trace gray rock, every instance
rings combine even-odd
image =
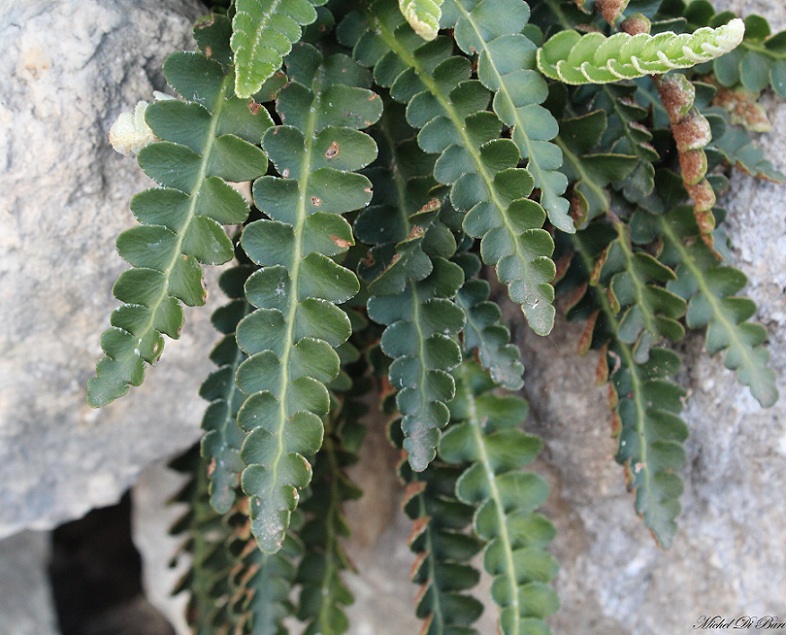
[[[114,238],[134,221],[127,205],[133,193],[152,185],[132,160],[113,153],[107,141],[108,130],[117,115],[164,87],[160,67],[169,51],[194,47],[190,33],[193,21],[204,11],[197,0],[83,1],[42,1],[2,2],[0,74],[4,77],[0,91],[0,453],[0,537],[26,527],[47,528],[117,500],[145,465],[181,449],[196,438],[203,405],[197,395],[200,378],[209,370],[206,355],[213,339],[208,319],[210,308],[188,314],[182,342],[168,342],[161,367],[147,372],[156,378],[124,399],[98,412],[85,404],[85,384],[100,356],[99,333],[109,325],[108,314],[117,303],[110,294],[115,278],[126,266],[114,251]]]
[[[47,532],[24,531],[0,541],[0,633],[7,635],[56,635],[59,631],[49,591],[46,569],[50,554],[50,538]]]

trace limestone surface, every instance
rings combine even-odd
[[[126,267],[114,250],[115,235],[135,222],[129,210],[130,195],[152,185],[132,160],[114,153],[106,137],[115,117],[165,87],[160,68],[169,51],[192,47],[191,24],[204,10],[196,0],[143,0],[132,3],[121,0],[27,0],[2,3],[0,81],[0,484],[0,537],[24,528],[49,528],[94,508],[115,502],[145,466],[184,447],[197,436],[202,404],[196,393],[212,338],[207,309],[188,315],[181,342],[167,342],[162,367],[148,371],[156,379],[105,410],[91,410],[85,403],[85,384],[100,356],[100,332],[109,325],[109,312],[117,304],[110,292],[117,275]]]

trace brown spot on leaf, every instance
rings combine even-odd
[[[629,0],[596,0],[595,5],[597,10],[608,23],[613,26],[618,18],[628,5]]]
[[[216,467],[216,460],[214,456],[210,461],[207,468],[207,476],[210,477],[214,474]]]
[[[210,45],[206,45],[204,49],[204,53],[207,58],[209,58],[213,56],[213,50],[211,46]]]
[[[343,249],[350,247],[353,243],[335,235],[331,235],[330,238],[336,245]]]
[[[262,107],[263,106],[255,101],[256,100],[251,99],[248,104],[248,108],[252,115],[257,115]]]
[[[441,203],[437,198],[433,198],[421,207],[418,211],[418,213],[427,213],[439,210],[441,207]]]
[[[323,201],[319,197],[315,196],[311,196],[311,204],[317,207],[321,206]]]
[[[325,157],[328,159],[332,159],[339,155],[340,149],[339,144],[335,141],[333,141],[325,153]]]
[[[596,385],[602,385],[608,381],[609,371],[607,349],[607,344],[604,344],[601,349],[596,368],[595,373]]]

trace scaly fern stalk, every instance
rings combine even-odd
[[[246,103],[232,95],[232,70],[198,53],[173,53],[163,67],[170,86],[187,99],[153,102],[146,110],[146,123],[161,141],[145,146],[137,157],[143,170],[162,187],[136,194],[130,206],[140,225],[119,235],[118,252],[133,268],[121,274],[112,292],[125,304],[112,314],[112,327],[101,336],[105,357],[97,364],[96,375],[88,384],[88,402],[95,407],[106,405],[143,381],[145,363],[153,364],[163,352],[163,334],[177,339],[184,319],[180,302],[190,306],[204,304],[205,295],[199,263],[222,264],[233,258],[233,246],[220,224],[242,223],[249,214],[248,204],[226,181],[243,182],[265,174],[268,159],[256,145],[272,122],[265,108],[249,110]]]
[[[355,295],[360,287],[354,274],[330,259],[344,252],[354,242],[349,224],[340,215],[365,206],[372,196],[369,179],[353,172],[373,161],[377,149],[372,139],[357,130],[375,122],[381,114],[381,100],[367,88],[367,73],[342,54],[324,58],[313,46],[302,44],[288,58],[287,73],[291,81],[279,94],[276,109],[284,124],[270,129],[263,138],[263,144],[281,177],[267,176],[257,180],[253,188],[255,204],[268,218],[252,222],[243,231],[242,248],[262,269],[247,280],[246,296],[257,309],[237,326],[238,345],[250,357],[240,366],[235,380],[248,397],[238,414],[238,424],[248,433],[240,454],[247,466],[242,473],[242,487],[250,499],[252,530],[262,550],[272,554],[280,548],[292,510],[298,505],[298,491],[309,483],[312,469],[305,457],[318,452],[324,434],[321,418],[328,413],[329,401],[326,385],[339,374],[340,361],[335,349],[349,338],[351,327],[347,315],[337,306]]]
[[[531,327],[539,334],[546,334],[552,329],[554,316],[552,279],[555,269],[550,257],[554,243],[542,228],[546,215],[540,205],[528,198],[534,187],[532,176],[524,169],[516,168],[521,156],[514,142],[499,138],[502,124],[494,114],[486,111],[490,95],[480,82],[471,79],[471,64],[466,58],[452,55],[452,42],[442,37],[423,46],[389,0],[380,0],[372,5],[364,4],[364,17],[352,13],[342,24],[338,33],[341,41],[353,47],[355,58],[361,63],[375,68],[375,79],[381,86],[390,86],[392,98],[406,104],[409,124],[419,129],[418,143],[425,152],[439,154],[434,170],[435,180],[451,186],[450,200],[458,212],[465,213],[464,232],[481,239],[481,253],[485,263],[495,265],[499,280],[507,285],[511,298],[520,306]]]
[[[439,449],[441,459],[456,464],[468,464],[456,483],[456,494],[459,500],[476,508],[473,523],[474,532],[486,542],[483,556],[484,568],[493,578],[491,597],[500,608],[499,630],[506,635],[519,635],[525,633],[551,633],[543,619],[556,611],[560,602],[548,583],[556,576],[558,565],[545,548],[554,536],[554,527],[543,517],[532,512],[546,501],[548,487],[540,477],[520,470],[535,459],[542,442],[518,429],[527,412],[527,404],[520,398],[492,394],[496,384],[474,363],[466,362],[454,372],[457,380],[457,397],[451,404],[451,414],[455,422],[442,437]]]
[[[717,201],[712,187],[706,177],[707,169],[707,159],[704,149],[711,140],[710,124],[694,105],[695,89],[684,75],[675,74],[656,78],[655,84],[668,115],[678,152],[683,183],[693,203],[694,214],[704,242],[713,250],[712,233],[716,224],[712,209]]]

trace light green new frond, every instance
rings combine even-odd
[[[192,307],[205,303],[201,264],[223,264],[234,257],[233,245],[221,225],[243,223],[250,210],[242,196],[226,182],[247,182],[267,172],[267,157],[257,145],[272,121],[266,109],[252,110],[232,93],[232,70],[199,53],[183,52],[171,54],[163,68],[170,86],[185,98],[157,101],[146,108],[146,122],[159,141],[144,146],[137,157],[141,168],[160,186],[135,195],[130,206],[140,225],[121,233],[117,241],[118,252],[133,268],[121,274],[112,292],[124,304],[111,315],[111,328],[104,332],[101,343],[106,356],[97,363],[96,376],[88,382],[88,403],[95,407],[106,405],[143,381],[146,364],[153,364],[163,352],[163,335],[178,339],[183,321],[182,303]]]
[[[250,499],[251,529],[263,551],[273,554],[280,546],[301,491],[311,481],[311,467],[306,457],[318,452],[323,440],[322,418],[329,412],[328,384],[338,375],[341,363],[336,350],[351,334],[350,320],[340,306],[359,291],[356,275],[336,261],[354,242],[350,225],[341,215],[364,207],[371,200],[371,181],[356,172],[375,160],[377,149],[372,139],[358,130],[374,123],[381,114],[381,99],[367,88],[368,73],[343,54],[325,58],[311,45],[298,45],[287,60],[288,85],[278,95],[277,110],[283,124],[267,130],[262,142],[280,177],[269,175],[256,180],[253,189],[255,203],[265,218],[247,224],[240,242],[248,257],[262,267],[245,284],[246,297],[257,309],[238,324],[237,342],[249,358],[238,368],[236,383],[248,397],[238,413],[238,423],[247,434],[240,453],[246,467],[242,474],[242,487]]]
[[[557,610],[559,602],[549,583],[557,573],[558,565],[546,548],[556,533],[551,523],[535,511],[548,497],[548,486],[539,476],[521,470],[535,459],[542,445],[539,439],[524,433],[519,427],[527,412],[527,403],[521,398],[494,394],[495,385],[476,363],[467,360],[454,372],[457,382],[457,396],[451,404],[452,424],[440,442],[439,456],[447,462],[466,465],[456,484],[456,495],[459,500],[476,508],[473,519],[474,532],[486,543],[483,555],[484,568],[492,576],[491,597],[500,609],[499,630],[503,635],[546,634],[550,632],[543,619]]]
[[[399,0],[399,8],[402,14],[415,32],[425,40],[430,41],[436,38],[439,29],[441,13],[441,7],[444,0]]]
[[[315,7],[324,4],[326,0],[236,0],[235,7],[236,11],[232,25],[233,29],[231,44],[236,66],[235,91],[238,97],[247,99],[259,90],[263,83],[281,68],[283,57],[289,53],[293,45],[301,39],[302,27],[312,23],[318,18]]]
[[[704,27],[691,34],[677,34],[666,32],[655,35],[618,33],[609,37],[596,32],[583,35],[571,30],[562,31],[548,40],[537,52],[537,64],[540,71],[549,78],[573,85],[606,83],[664,73],[674,69],[686,68],[718,58],[737,47],[743,39],[745,28],[742,20],[734,19],[727,24],[715,29]]]

